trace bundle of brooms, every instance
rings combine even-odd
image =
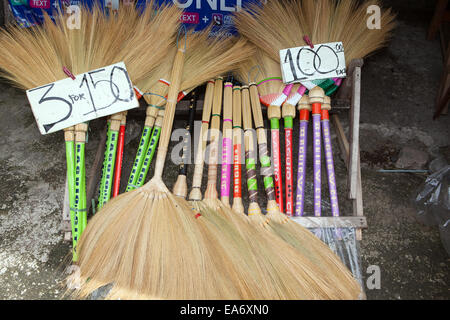
[[[123,7],[117,14],[105,12],[95,4],[92,8],[80,7],[80,28],[72,28],[66,23],[69,16],[59,11],[54,14],[55,18],[54,22],[45,13],[43,25],[27,29],[10,26],[1,31],[1,49],[0,65],[4,77],[22,89],[29,89],[65,78],[68,72],[75,75],[124,60],[129,66],[128,71],[131,77],[137,80],[148,75],[154,66],[155,54],[147,49],[150,44],[164,44],[160,37],[151,37],[144,31],[152,15],[153,23],[162,28],[179,23],[176,15],[181,12],[173,6],[161,7],[159,13],[154,15],[152,7],[154,2],[149,2],[148,9],[139,14],[133,6]],[[76,248],[78,240],[87,223],[85,183],[84,154],[87,124],[80,124],[65,130],[67,170],[73,243],[73,261],[77,260]],[[122,31],[124,27],[135,33],[132,38]],[[144,67],[135,68],[136,64]],[[80,160],[75,162],[75,157]]]
[[[187,202],[172,195],[162,182],[161,177],[174,114],[177,92],[182,88],[178,66],[182,57],[182,51],[178,50],[172,72],[154,177],[143,187],[124,194],[112,200],[91,220],[80,242],[80,267],[82,279],[81,295],[85,295],[106,284],[114,283],[108,298],[171,298],[175,299],[290,298],[318,299],[323,298],[356,298],[358,292],[353,285],[349,290],[347,281],[342,283],[317,269],[312,262],[281,240],[269,249],[264,248],[273,241],[267,241],[267,235],[259,233],[245,221],[236,222],[236,215],[216,211],[214,207],[209,205],[200,213],[193,210]],[[221,41],[213,40],[208,51],[201,50],[198,57],[190,61],[191,72],[186,72],[190,82],[187,88],[199,85],[212,76],[233,68],[235,64],[252,52],[240,40],[227,50],[222,50]],[[187,41],[187,50],[196,50]],[[293,274],[292,269],[302,270]],[[224,68],[220,71],[217,66]]]
[[[331,0],[293,0],[284,2],[272,1],[263,6],[250,6],[249,10],[237,13],[236,22],[239,32],[261,50],[275,61],[279,61],[279,50],[306,45],[304,38],[305,34],[310,37],[313,45],[327,42],[342,41],[345,51],[345,56],[347,65],[352,59],[363,58],[386,44],[394,25],[394,16],[389,9],[382,12],[381,17],[382,28],[370,30],[367,26],[367,5],[379,5],[379,1],[368,1],[361,4],[352,0],[339,1]],[[307,89],[301,85],[297,90],[297,94],[287,101],[287,108],[293,109]],[[303,240],[298,241],[293,237],[286,237],[284,233],[280,232],[281,237],[299,249]],[[268,213],[270,218],[281,223],[287,220],[283,215]],[[315,202],[315,212],[320,215],[320,200]],[[303,213],[303,203],[297,203],[297,212]],[[319,88],[313,92],[322,92],[323,97],[323,90]],[[291,222],[285,225],[295,226]],[[308,89],[313,89],[310,82]],[[299,194],[302,201],[304,194]],[[320,187],[315,184],[315,190]],[[337,84],[334,87],[340,83],[330,79]]]

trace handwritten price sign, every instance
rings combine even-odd
[[[39,87],[27,90],[27,96],[41,133],[46,134],[60,130],[69,127],[73,125],[138,107],[139,105],[133,89],[133,87],[124,63],[120,62],[112,65],[75,76],[75,81],[70,78],[61,80]]]
[[[333,43],[317,44],[312,48],[308,46],[299,47],[280,50],[280,58],[283,80],[286,84],[330,78],[342,78],[346,77],[346,68],[344,50],[342,42],[335,42]]]

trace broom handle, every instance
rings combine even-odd
[[[331,110],[330,98],[328,96],[324,96],[324,101],[322,105],[321,119],[322,125],[324,146],[324,150],[326,162],[328,181],[330,198],[332,215],[336,217],[339,216],[339,209],[337,192],[336,185],[334,165],[332,149],[331,140],[329,120],[329,110]]]
[[[279,95],[276,100],[271,103],[268,108],[268,117],[270,121],[271,131],[271,141],[273,160],[274,175],[275,187],[275,192],[276,202],[278,203],[280,212],[284,212],[283,197],[283,186],[281,164],[280,142],[279,131],[279,120],[281,117],[281,112],[280,107],[290,93],[292,88],[293,84],[288,84],[283,90],[282,94]]]
[[[122,113],[122,118],[119,132],[119,136],[117,148],[116,161],[115,167],[114,178],[113,192],[112,197],[116,197],[119,193],[121,176],[122,168],[123,157],[125,137],[126,119],[127,113],[126,111]]]
[[[135,179],[136,182],[132,185],[130,185],[130,189],[132,190],[139,187],[143,186],[155,153],[159,140],[162,129],[162,125],[165,111],[165,106],[158,106],[158,115],[154,123],[152,132],[145,155],[142,159],[142,162],[140,167],[139,172]],[[179,95],[177,102],[182,99],[185,95]]]
[[[74,160],[75,158],[74,145],[75,137],[74,126],[64,129],[64,134],[66,149],[66,162],[67,178],[69,194],[69,202],[70,214],[72,237],[72,259],[75,263],[78,259],[76,250],[76,246],[79,238],[79,224],[78,215],[74,209],[75,209],[75,168]]]
[[[242,86],[242,113],[244,129],[245,158],[246,168],[247,181],[247,185],[249,196],[249,202],[248,215],[261,214],[261,210],[258,203],[258,194],[256,172],[256,153],[254,149],[253,133],[252,126],[252,114],[249,89],[248,86]]]
[[[276,202],[275,197],[274,184],[272,175],[273,173],[271,162],[268,152],[267,147],[267,138],[265,133],[261,107],[257,90],[256,86],[253,82],[249,87],[250,95],[251,106],[256,129],[259,155],[260,159],[261,169],[261,173],[263,176],[264,186],[266,194],[268,200],[267,209],[268,213],[271,212],[279,211],[279,208]]]
[[[242,185],[241,187],[242,179],[241,173],[242,147],[242,117],[241,86],[233,86],[233,114],[232,112],[233,119],[233,202],[232,209],[236,212],[240,213],[244,213],[244,209],[242,201]]]
[[[135,159],[130,174],[127,185],[126,192],[133,190],[137,187],[138,183],[139,175],[141,171],[145,156],[149,147],[149,143],[154,136],[153,133],[158,134],[161,132],[154,132],[153,128],[159,111],[165,103],[165,99],[155,94],[148,95],[143,95],[144,99],[147,103],[146,115],[145,122]],[[152,92],[166,92],[169,85],[169,82],[163,79],[159,79],[157,83],[152,88]]]
[[[308,129],[309,113],[311,109],[308,96],[304,95],[301,99],[298,104],[300,121],[299,134],[298,166],[297,188],[296,195],[296,199],[295,216],[303,216],[304,210],[304,204],[306,164],[307,148],[307,139]]]
[[[185,135],[183,139],[182,160],[179,166],[179,173],[176,181],[173,188],[173,194],[182,198],[185,199],[187,195],[187,184],[186,180],[187,172],[187,166],[189,162],[188,155],[188,147],[190,150],[192,135],[193,137],[193,131],[197,99],[196,98],[196,94],[195,90],[192,94],[190,101],[189,110],[188,120],[185,127],[186,131]]]
[[[215,81],[212,110],[211,121],[210,140],[211,138],[208,166],[208,174],[207,187],[205,193],[204,198],[209,199],[218,199],[217,186],[217,179],[218,155],[218,150],[220,134],[220,121],[222,105],[223,89],[223,77],[218,77]]]
[[[79,231],[79,236],[80,238],[86,226],[87,222],[86,202],[85,177],[85,147],[87,128],[87,123],[82,123],[75,125],[75,200],[74,204],[75,210],[78,215]]]
[[[290,216],[294,216],[294,199],[293,192],[294,188],[293,157],[293,120],[296,114],[295,111],[295,107],[299,101],[306,91],[306,87],[300,85],[297,91],[289,98],[283,103],[282,110],[282,115],[284,119],[285,137],[285,160],[286,200],[286,215]]]
[[[177,97],[179,92],[184,63],[184,49],[179,48],[175,57],[171,75],[171,84],[169,88],[167,101],[160,139],[156,161],[154,178],[160,179],[161,181],[166,156],[167,154],[173,123],[177,101]]]
[[[204,161],[204,153],[206,148],[207,140],[208,139],[203,136],[208,134],[209,123],[211,114],[213,96],[214,88],[214,81],[210,79],[207,83],[206,88],[203,108],[202,117],[202,123],[199,136],[200,142],[197,151],[195,159],[195,165],[194,169],[192,189],[189,195],[190,200],[200,201],[202,196],[201,191],[201,187],[203,171]]]
[[[179,174],[187,176],[187,164],[189,163],[189,159],[187,159],[188,155],[188,149],[190,149],[190,142],[193,136],[194,132],[194,123],[196,111],[196,105],[197,101],[196,92],[194,91],[191,98],[190,102],[188,118],[188,121],[186,125],[186,134],[183,143],[184,143],[182,161],[179,168]]]
[[[309,91],[309,99],[312,105],[313,134],[313,149],[314,171],[314,216],[321,216],[321,122],[320,124],[321,116],[321,105],[323,101],[324,94],[324,90],[317,86]]]
[[[233,137],[232,121],[233,105],[233,85],[229,82],[224,83],[223,102],[223,126],[222,153],[221,188],[221,201],[228,207],[230,207],[229,199],[230,195],[231,177],[231,171],[233,143],[232,141]]]
[[[105,152],[104,161],[105,167],[101,185],[103,187],[98,204],[98,209],[102,208],[104,204],[109,201],[111,195],[113,175],[113,171],[115,166],[115,162],[117,149],[117,144],[120,127],[121,120],[122,116],[121,114],[115,114],[111,116],[111,120],[108,132],[108,142]]]

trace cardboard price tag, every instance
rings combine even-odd
[[[26,93],[41,134],[51,133],[77,124],[123,111],[138,107],[139,104],[134,92],[133,87],[125,66],[124,62],[120,62],[115,64],[81,74],[75,76],[75,79],[68,78],[51,83],[35,88],[27,90]]]
[[[334,43],[315,44],[313,48],[306,46],[280,50],[280,60],[283,82],[287,84],[308,81],[332,78],[342,78],[346,77],[346,68],[344,50],[342,42],[332,42]]]

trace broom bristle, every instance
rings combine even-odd
[[[395,16],[390,9],[383,11],[381,17],[381,29],[371,29],[367,28],[367,6],[372,5],[377,5],[381,7],[379,1],[367,1],[360,5],[356,0],[341,1],[333,0],[293,0],[285,2],[271,1],[262,6],[255,4],[249,6],[249,11],[242,10],[236,13],[236,25],[240,33],[255,45],[261,48],[274,60],[279,61],[279,50],[306,45],[303,36],[308,35],[313,43],[320,43],[336,41],[343,41],[347,65],[353,59],[364,57],[386,45],[395,26],[394,20]]]
[[[169,48],[172,44],[181,11],[174,6],[162,6],[153,17],[152,0],[141,15],[134,6],[123,6],[117,14],[107,14],[96,4],[91,9],[83,5],[80,9],[80,28],[70,28],[67,22],[68,15],[62,12],[58,12],[54,23],[45,12],[43,25],[25,29],[14,25],[0,30],[0,68],[4,77],[23,89],[28,89],[59,80],[68,76],[62,71],[64,65],[75,75],[124,60],[131,79],[137,82],[149,75],[167,53]],[[156,46],[159,50],[149,50],[151,46]]]
[[[255,261],[259,269],[252,269],[254,278],[259,279],[260,294],[266,296],[270,299],[357,299],[360,292],[359,286],[352,277],[348,278],[349,273],[342,273],[340,269],[336,272],[332,272],[339,267],[327,262],[326,266],[331,270],[326,270],[322,267],[323,261],[318,259],[306,249],[304,253],[295,249],[274,234],[269,232],[264,228],[262,223],[265,219],[263,215],[255,215],[248,218],[244,215],[239,215],[223,205],[218,199],[204,199],[200,205],[202,214],[213,221],[220,215],[237,230],[246,243],[240,245],[241,250],[246,248]],[[348,282],[352,280],[353,286],[349,286]],[[293,269],[302,271],[292,273]],[[317,241],[317,239],[308,238],[308,240]],[[220,226],[225,224],[221,221]],[[267,292],[262,291],[267,288]]]

